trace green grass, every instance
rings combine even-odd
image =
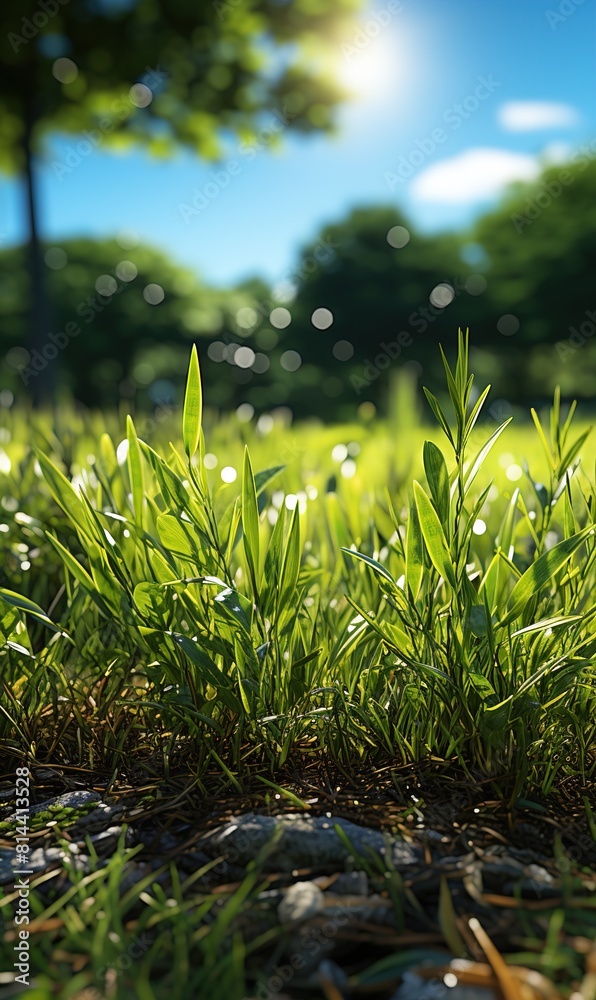
[[[187,776],[203,794],[236,794],[255,787],[255,774],[280,791],[282,768],[318,757],[348,770],[378,761],[420,764],[447,762],[474,781],[489,778],[491,793],[509,809],[536,793],[546,795],[570,779],[581,787],[594,780],[596,735],[594,683],[596,562],[594,444],[556,394],[551,411],[517,427],[492,421],[468,371],[468,338],[460,335],[456,369],[445,368],[447,390],[427,394],[432,428],[419,417],[409,384],[400,382],[392,423],[363,418],[352,426],[288,425],[283,412],[257,425],[203,413],[197,356],[192,354],[183,412],[136,423],[109,416],[75,413],[34,416],[17,411],[2,432],[0,544],[4,574],[0,598],[0,739],[7,761],[84,768],[105,775]],[[118,885],[128,852],[122,846],[107,866],[87,875],[71,872],[72,888],[59,889],[51,904],[34,895],[33,912],[41,927],[60,916],[58,958],[54,936],[33,935],[38,1000],[53,995],[53,983],[68,981],[61,998],[95,984],[146,929],[151,943],[135,965],[134,987],[124,974],[117,996],[243,997],[246,969],[254,976],[263,941],[250,945],[233,929],[261,888],[258,861],[241,888],[219,897],[198,892],[172,869],[174,899],[167,899],[153,876],[119,899]],[[560,978],[558,928],[582,934],[581,920],[555,911],[538,926],[527,917],[525,939],[533,955],[542,932],[546,942],[539,969]],[[80,972],[59,954],[89,956]],[[233,483],[221,481],[224,466],[237,471]]]
[[[407,442],[389,439],[370,427],[288,430],[276,426],[242,453],[242,430],[230,435],[230,457],[218,443],[219,460],[240,473],[230,486],[205,468],[199,368],[193,352],[182,422],[182,447],[154,448],[140,439],[129,417],[125,450],[104,432],[82,463],[87,443],[71,459],[72,482],[64,464],[49,457],[56,443],[38,438],[35,466],[24,454],[5,496],[3,544],[26,565],[1,593],[3,652],[0,737],[41,760],[78,742],[81,765],[111,768],[135,745],[159,747],[165,763],[181,748],[191,749],[200,783],[216,770],[240,790],[248,764],[275,773],[298,747],[321,752],[345,763],[381,752],[409,761],[455,759],[467,771],[508,774],[507,796],[513,802],[529,782],[548,793],[558,775],[579,774],[583,780],[594,773],[594,590],[595,584],[594,487],[579,461],[589,430],[573,430],[572,410],[563,418],[558,397],[542,423],[536,418],[531,464],[516,484],[525,460],[516,447],[529,433],[481,421],[485,392],[473,401],[466,340],[462,336],[457,369],[445,369],[452,413],[449,419],[434,395],[426,394],[440,430],[423,444],[421,464],[404,451]],[[283,470],[284,438],[297,456]],[[355,459],[345,458],[351,436]]]

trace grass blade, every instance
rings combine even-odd
[[[189,459],[195,454],[199,445],[202,420],[202,390],[197,349],[193,344],[188,372],[183,411],[183,438],[185,451]]]
[[[570,538],[564,539],[548,551],[542,554],[526,571],[516,583],[508,601],[508,611],[500,624],[505,625],[513,621],[521,612],[529,601],[548,583],[552,581],[557,572],[566,564],[580,544],[590,535],[594,533],[594,526],[588,526]]]
[[[455,574],[445,536],[435,508],[420,484],[414,480],[414,495],[422,533],[429,556],[433,565],[440,575],[455,588],[456,584]]]

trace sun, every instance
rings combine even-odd
[[[336,77],[352,98],[361,99],[380,96],[390,91],[395,80],[399,63],[399,57],[395,47],[390,43],[389,39],[374,38],[368,40],[366,45],[358,46],[345,46],[339,62],[336,66]]]

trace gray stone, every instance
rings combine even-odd
[[[89,835],[89,839],[93,846],[98,856],[102,857],[115,851],[124,828],[121,826],[111,826],[101,832]],[[80,846],[84,846],[83,842]]]
[[[328,891],[335,895],[350,895],[367,896],[369,891],[368,878],[365,872],[361,871],[341,873],[333,882]]]
[[[365,922],[380,925],[395,926],[395,913],[393,901],[377,894],[365,897],[361,896],[333,896],[326,892],[324,918],[337,921],[339,926],[347,926],[351,923]]]
[[[124,807],[120,805],[111,805],[104,802],[100,801],[94,809],[87,814],[76,819],[71,826],[68,826],[69,835],[73,837],[78,837],[93,833],[101,832],[116,824],[121,818],[124,812]]]
[[[354,851],[365,859],[370,858],[371,853],[383,856],[389,847],[392,864],[399,871],[404,871],[423,860],[423,850],[374,830],[367,829],[339,817],[315,817],[292,813],[275,817],[247,813],[206,834],[200,847],[213,857],[223,854],[231,864],[244,865],[258,854],[278,834],[265,865],[266,870],[291,871],[297,868],[310,867],[321,869],[342,867],[353,855],[333,828],[339,825]]]
[[[515,881],[506,882],[503,888],[504,895],[513,894],[515,889],[520,890],[524,896],[532,896],[536,898],[551,897],[559,895],[561,890],[560,881],[542,866],[535,864],[530,864],[524,869],[523,877]]]
[[[18,857],[13,850],[0,850],[0,884],[5,884],[23,876],[15,874],[19,870],[34,874],[38,874],[56,865],[63,866],[66,859],[78,870],[87,870],[89,863],[89,859],[87,855],[79,853],[77,845],[73,845],[74,851],[57,847],[37,848],[30,852],[24,861]]]
[[[181,854],[176,858],[176,862],[181,869],[188,872],[193,872],[200,868],[202,868],[214,860],[199,850],[190,850]]]
[[[324,895],[320,888],[313,882],[296,882],[287,889],[282,900],[277,909],[278,918],[283,925],[302,923],[322,912],[324,905]]]
[[[95,803],[100,801],[100,795],[92,791],[79,790],[65,793],[57,797],[48,799],[40,803],[29,806],[28,815],[31,817],[41,812],[49,810],[50,806],[61,808],[78,808],[91,803]],[[16,821],[16,814],[14,813],[6,819]]]

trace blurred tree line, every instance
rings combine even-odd
[[[0,345],[7,362],[3,367],[3,387],[22,400],[48,369],[56,376],[57,391],[91,406],[113,405],[122,398],[142,408],[174,403],[181,395],[190,342],[198,342],[205,379],[207,404],[225,410],[247,402],[259,412],[283,405],[297,416],[318,415],[327,419],[353,418],[362,402],[371,401],[382,411],[390,408],[393,377],[404,367],[426,383],[439,379],[437,343],[452,351],[458,326],[471,328],[475,370],[494,385],[494,395],[510,405],[544,402],[559,382],[565,395],[588,399],[596,394],[596,305],[593,278],[596,262],[596,162],[578,155],[573,163],[549,168],[534,185],[514,187],[497,208],[477,221],[468,232],[423,236],[393,207],[360,208],[339,222],[328,225],[301,253],[291,274],[273,289],[257,278],[229,290],[213,289],[154,249],[109,241],[72,240],[44,249],[46,274],[54,321],[34,350],[26,346],[28,264],[23,248],[2,251],[0,293],[4,306]]]

